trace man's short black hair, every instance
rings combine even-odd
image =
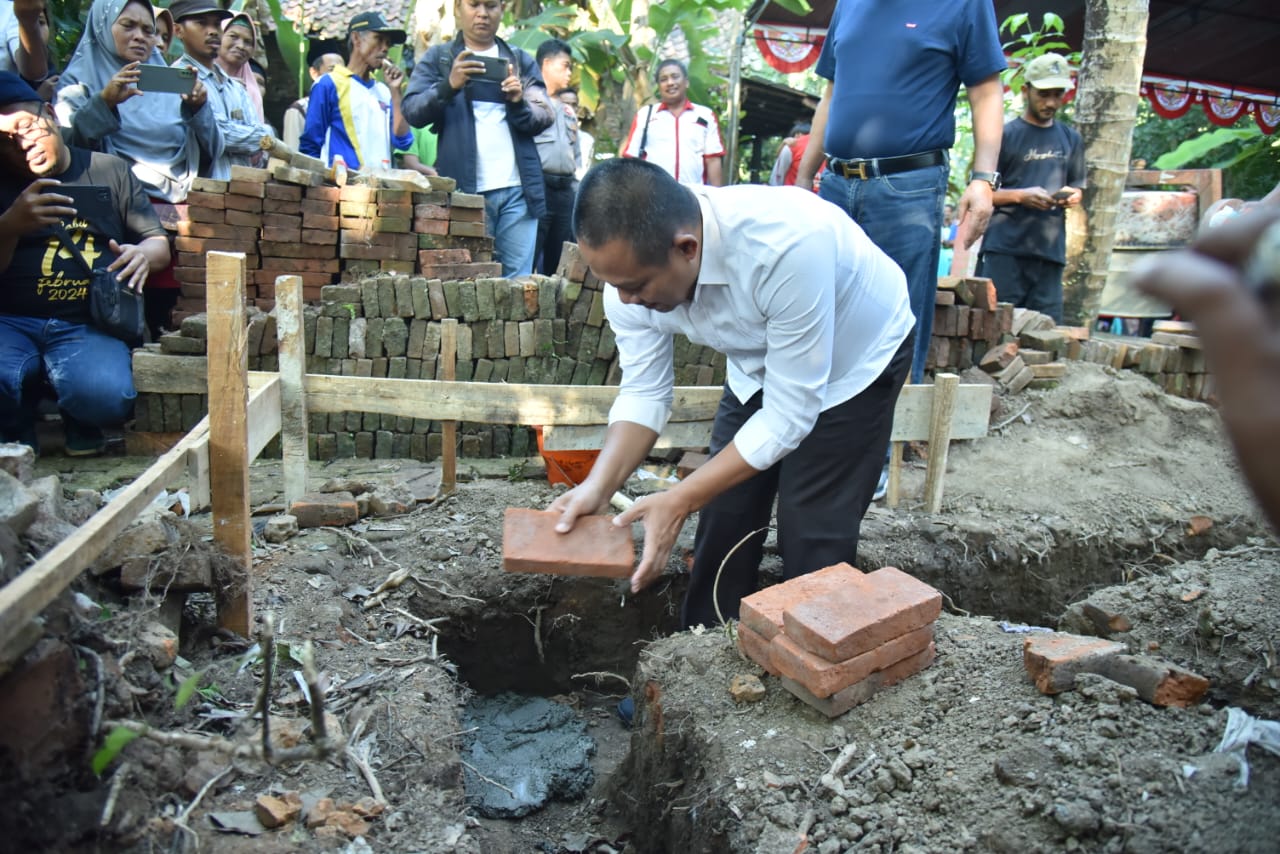
[[[539,66],[547,59],[563,54],[568,55],[572,58],[572,53],[571,49],[567,43],[557,38],[549,38],[542,42],[537,49],[535,59]]]
[[[654,72],[655,80],[659,77],[663,69],[667,67],[675,67],[679,69],[684,79],[688,80],[689,76],[688,69],[684,62],[674,58],[668,58],[659,62]]]
[[[633,248],[637,262],[648,267],[665,264],[677,230],[698,223],[701,215],[697,198],[658,165],[634,158],[612,158],[588,171],[580,184],[572,218],[573,230],[579,242],[595,248],[618,238],[627,240]]]

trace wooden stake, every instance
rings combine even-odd
[[[457,442],[457,422],[452,420],[443,421],[442,432],[442,476],[440,492],[442,496],[454,492],[456,488]],[[458,321],[453,318],[444,318],[441,322],[441,345],[438,378],[445,381],[453,381],[456,377],[456,362]]]
[[[941,510],[944,478],[951,434],[951,426],[959,378],[956,374],[940,373],[935,376],[932,415],[929,439],[925,489],[925,508],[928,513],[937,513]]]
[[[251,614],[250,570],[251,560],[248,464],[249,460],[248,433],[247,332],[244,303],[245,255],[241,253],[208,252],[207,261],[209,432],[210,481],[214,539],[232,558],[236,569],[235,576],[215,585],[219,626],[250,638]]]
[[[281,380],[281,437],[285,507],[290,506],[307,492],[308,440],[308,412],[304,387],[306,370],[305,341],[302,321],[303,315],[303,282],[300,276],[281,276],[276,279],[276,310],[279,345],[279,369]]]
[[[896,508],[899,504],[901,493],[901,472],[904,442],[895,441],[890,444],[889,457],[889,471],[885,499],[887,507]]]

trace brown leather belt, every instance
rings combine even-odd
[[[945,164],[947,155],[941,149],[928,152],[902,156],[856,160],[851,160],[832,157],[828,158],[828,165],[830,169],[848,179],[866,179]]]

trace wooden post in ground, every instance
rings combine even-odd
[[[276,279],[276,311],[279,348],[279,370],[281,381],[281,431],[282,463],[285,506],[289,507],[307,492],[308,442],[308,414],[304,387],[306,370],[305,342],[303,326],[303,282],[300,276],[281,276]]]
[[[890,443],[889,456],[889,471],[885,496],[886,506],[890,508],[896,508],[899,504],[901,493],[901,472],[904,444],[900,441],[895,441]]]
[[[442,431],[442,473],[440,495],[446,495],[456,490],[457,440],[457,421],[448,420],[443,422]],[[444,318],[441,322],[441,352],[437,376],[440,380],[453,381],[456,377],[456,361],[458,320],[453,318]]]
[[[940,373],[935,376],[933,401],[931,415],[925,487],[925,508],[928,513],[938,513],[941,509],[944,477],[945,473],[959,378],[955,373]]]
[[[209,252],[207,256],[207,285],[210,490],[214,539],[233,560],[234,576],[214,584],[219,626],[249,638],[252,624],[250,578],[251,558],[248,466],[249,462],[248,433],[247,333],[244,302],[245,254]]]

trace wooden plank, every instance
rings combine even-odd
[[[1201,344],[1197,334],[1183,334],[1167,332],[1154,332],[1151,336],[1151,342],[1172,345],[1184,348],[1197,350],[1201,350]]]
[[[248,638],[251,627],[250,567],[251,563],[249,488],[249,433],[248,429],[247,334],[244,304],[245,254],[212,252],[207,255],[206,291],[208,327],[209,447],[213,539],[231,558],[237,570],[226,583],[217,585],[216,594],[219,626]]]
[[[1175,334],[1186,334],[1195,335],[1197,332],[1195,324],[1189,321],[1161,320],[1153,321],[1152,328],[1152,332],[1163,332]]]
[[[603,425],[545,425],[543,429],[543,448],[549,451],[563,451],[596,450],[602,447],[607,426]],[[690,422],[669,422],[656,441],[654,447],[663,449],[678,448],[705,448],[709,446],[713,421],[694,421]]]
[[[307,492],[308,448],[308,407],[305,392],[305,338],[302,325],[303,311],[303,284],[300,276],[281,276],[276,279],[276,310],[281,388],[280,393],[281,404],[280,411],[283,482],[285,505],[290,506]]]
[[[167,487],[181,477],[193,452],[207,444],[209,435],[204,421],[185,437],[72,534],[0,590],[0,649],[10,643],[30,621],[63,592],[94,559]]]
[[[950,441],[952,437],[952,424],[959,378],[956,374],[940,373],[935,376],[932,414],[929,438],[929,454],[926,472],[925,491],[925,508],[928,513],[938,513],[941,508],[943,484]]]
[[[894,441],[890,443],[889,460],[889,473],[887,482],[885,499],[887,508],[896,508],[900,502],[901,492],[901,473],[904,443],[900,441]]]
[[[440,491],[441,495],[448,495],[456,490],[457,436],[457,420],[444,420],[442,427],[442,478]],[[439,362],[438,375],[443,381],[453,381],[456,376],[457,333],[458,325],[457,319],[445,318],[441,320],[441,353]]]
[[[192,513],[211,508],[209,452],[207,440],[190,451],[187,462],[188,492]],[[207,436],[209,428],[209,419],[206,414],[192,431],[192,435],[200,431]]]
[[[273,381],[262,387],[251,389],[247,403],[248,455],[250,461],[256,459],[270,442],[281,432],[282,422],[282,393],[283,387],[280,378],[276,377]]]

